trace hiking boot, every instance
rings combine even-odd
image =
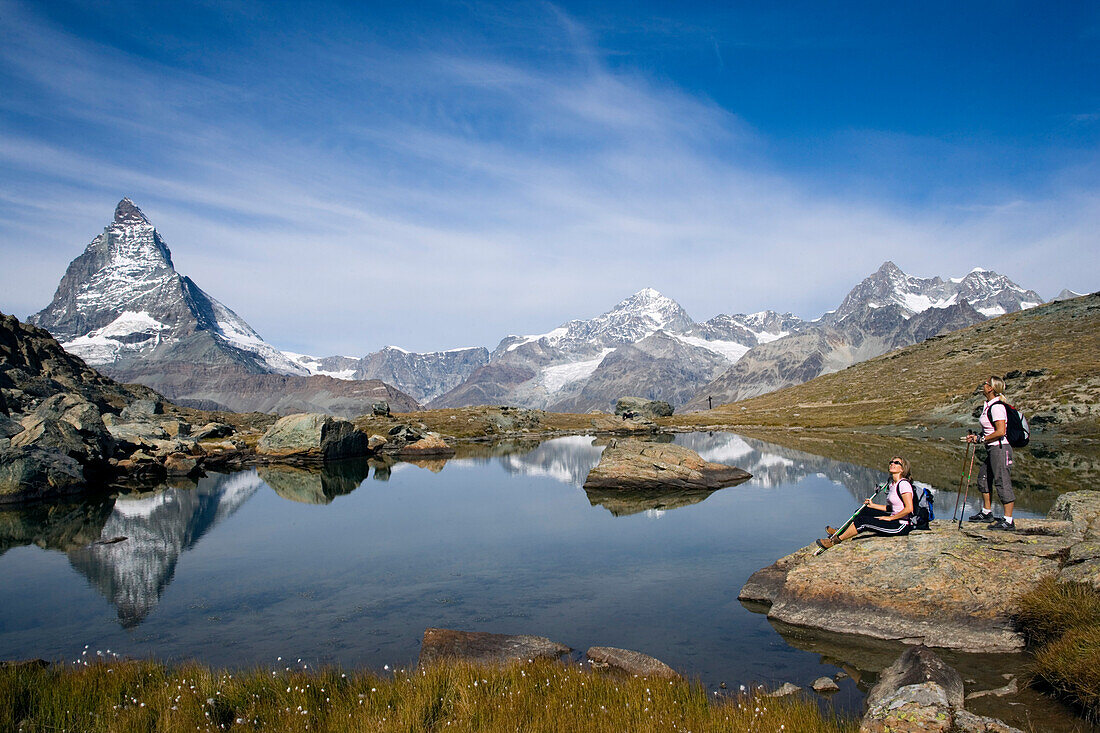
[[[826,526],[826,531],[827,535],[831,537],[837,533],[837,529],[829,525]]]
[[[990,524],[988,528],[994,530],[1011,531],[1015,531],[1016,527],[1014,522],[1006,522],[1003,518],[999,518]]]
[[[823,550],[829,549],[839,543],[841,541],[831,538],[825,538],[816,540],[816,544]]]
[[[977,513],[969,517],[967,521],[974,522],[993,522],[995,519],[991,511],[982,510]]]

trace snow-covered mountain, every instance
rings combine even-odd
[[[111,223],[70,263],[50,305],[27,320],[50,331],[66,349],[119,381],[141,383],[182,404],[210,409],[253,410],[284,412],[322,411],[349,416],[369,412],[374,402],[386,400],[398,411],[418,410],[417,400],[375,379],[347,382],[311,375],[311,370],[264,341],[242,318],[199,288],[191,279],[176,273],[169,249],[151,222],[129,198],[118,203]]]
[[[173,352],[202,352],[209,359],[239,364],[259,372],[304,375],[310,373],[263,340],[241,317],[200,289],[191,279],[176,273],[169,248],[149,220],[128,197],[117,204],[113,220],[69,266],[50,305],[27,320],[50,331],[66,349],[92,365],[122,365],[136,359],[163,358]]]
[[[313,374],[349,380],[377,379],[394,386],[421,402],[432,400],[460,384],[475,370],[489,362],[489,351],[484,347],[470,347],[423,353],[411,352],[396,346],[387,346],[360,359],[346,356],[315,357],[287,352],[282,353],[287,357]]]
[[[562,411],[610,410],[616,399],[628,395],[665,400],[678,406],[752,348],[799,329],[804,322],[791,315],[765,311],[752,314],[720,315],[702,324],[696,323],[677,302],[648,287],[616,304],[612,309],[589,320],[572,320],[544,334],[505,337],[492,352],[486,365],[473,372],[464,382],[430,403],[431,407],[453,407],[480,404],[507,404]]]
[[[782,338],[754,347],[717,379],[703,387],[681,410],[689,411],[732,402],[797,384],[945,332],[962,328],[984,319],[1037,306],[1044,301],[1036,292],[1022,288],[1004,276],[978,267],[962,278],[919,278],[908,275],[889,260],[848,293],[838,308]]]
[[[905,318],[932,308],[944,309],[965,300],[973,308],[987,318],[1037,306],[1045,301],[1037,293],[1020,287],[1007,278],[994,272],[978,267],[962,278],[920,278],[908,275],[889,260],[849,293],[838,308],[823,317],[824,323],[835,324],[868,308],[881,308],[892,304],[898,306]]]

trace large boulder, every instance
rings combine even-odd
[[[1022,650],[1025,641],[1013,622],[1019,598],[1045,578],[1057,576],[1083,534],[1070,521],[1051,519],[1019,520],[1016,533],[992,531],[984,525],[959,528],[954,522],[932,521],[930,531],[918,531],[902,537],[856,537],[815,557],[810,546],[791,554],[751,576],[740,591],[739,599],[769,603],[768,618],[798,626],[977,652],[1005,652]]]
[[[85,446],[84,454],[88,460],[101,461],[111,458],[115,447],[115,441],[106,427],[99,408],[94,404],[76,395],[65,393],[59,393],[45,400],[34,412],[34,416],[47,420],[65,422],[76,430]]]
[[[626,491],[715,489],[733,485],[751,478],[751,474],[737,467],[706,461],[690,449],[670,443],[657,443],[626,439],[617,439],[609,442],[597,466],[591,470],[584,485],[585,489],[616,489]]]
[[[84,488],[85,480],[82,467],[74,458],[54,450],[32,447],[0,449],[0,503],[29,501],[76,493]]]
[[[648,400],[636,397],[623,397],[616,402],[615,415],[622,417],[643,417],[647,418],[668,417],[673,416],[673,408],[668,402],[657,400]]]
[[[979,716],[965,711],[963,680],[957,671],[946,664],[931,650],[924,646],[914,646],[904,652],[892,665],[882,672],[878,682],[869,692],[865,702],[867,710],[860,726],[860,733],[903,733],[930,732],[953,733],[1022,733],[999,720]]]
[[[506,666],[513,663],[537,659],[557,660],[571,651],[569,647],[540,636],[496,634],[484,632],[473,632],[436,628],[427,628],[424,633],[418,666],[422,667],[441,660],[460,660],[487,666]]]
[[[320,413],[304,413],[280,418],[260,439],[257,445],[257,452],[268,456],[317,460],[330,460],[365,456],[369,453],[368,436],[356,429],[350,422]]]

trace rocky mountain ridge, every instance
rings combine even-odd
[[[593,319],[573,319],[543,334],[505,336],[491,352],[483,346],[419,354],[391,346],[361,357],[317,357],[274,349],[238,316],[175,271],[167,245],[139,208],[126,198],[117,205],[113,222],[70,265],[50,305],[30,318],[57,335],[67,348],[117,379],[145,384],[178,402],[211,409],[324,411],[349,416],[369,411],[368,399],[384,399],[400,410],[498,404],[559,411],[610,410],[616,399],[628,395],[669,402],[682,411],[703,409],[795,384],[940,333],[970,325],[991,316],[1035,306],[1043,299],[992,271],[976,268],[962,278],[916,278],[888,262],[850,291],[838,307],[812,322],[770,310],[749,314],[720,315],[697,324],[677,302],[650,288],[642,289]],[[285,399],[273,399],[272,389],[283,391]]]
[[[705,386],[679,410],[686,412],[708,409],[712,405],[727,404],[807,381],[939,334],[960,329],[1001,314],[1032,308],[1042,303],[1042,297],[991,271],[976,268],[962,278],[916,278],[906,274],[889,261],[850,291],[837,309],[804,326],[799,332],[753,349],[717,379]]]

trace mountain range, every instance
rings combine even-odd
[[[703,409],[802,382],[912,343],[992,317],[1039,305],[1044,299],[992,271],[976,268],[961,278],[913,278],[889,261],[851,290],[837,308],[812,321],[773,311],[718,316],[698,324],[677,302],[650,288],[641,290],[595,318],[571,320],[543,334],[505,336],[491,352],[484,346],[416,354],[391,345],[362,357],[339,356],[319,357],[278,350],[263,340],[243,319],[175,271],[167,245],[139,208],[127,198],[117,205],[114,219],[69,266],[50,305],[28,320],[53,332],[66,349],[117,379],[145,384],[181,403],[199,407],[286,412],[313,409],[345,415],[368,413],[373,402],[385,400],[396,410],[500,404],[573,412],[611,409],[618,398],[628,395],[667,401],[682,412]]]

